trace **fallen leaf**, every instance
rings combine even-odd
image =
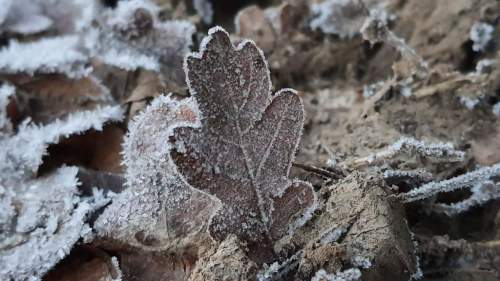
[[[269,70],[262,52],[253,42],[245,41],[234,48],[228,35],[220,26],[209,30],[209,36],[203,40],[200,53],[191,54],[186,58],[185,69],[190,92],[196,100],[202,117],[200,128],[179,127],[174,130],[175,146],[172,152],[172,157],[184,179],[192,186],[215,196],[222,202],[223,206],[213,218],[210,224],[210,234],[218,240],[223,240],[228,234],[235,234],[244,241],[252,242],[274,240],[278,239],[305,223],[315,206],[316,198],[312,187],[309,183],[288,178],[291,165],[301,136],[304,118],[304,113],[302,103],[296,91],[289,89],[283,89],[272,95]]]

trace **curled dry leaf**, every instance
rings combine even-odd
[[[175,167],[170,157],[171,146],[168,141],[173,129],[178,126],[195,126],[197,122],[196,107],[191,99],[176,101],[169,97],[161,96],[153,101],[151,105],[134,119],[129,126],[129,132],[125,139],[123,151],[126,169],[125,174],[126,185],[130,187],[121,193],[96,221],[95,228],[101,238],[143,250],[181,253],[192,250],[191,254],[195,255],[199,245],[208,245],[205,239],[210,239],[206,231],[206,223],[217,208],[217,204],[208,196],[199,191],[193,189],[183,182],[175,171]]]
[[[39,169],[43,162],[43,158],[48,152],[49,145],[58,143],[70,136],[82,133],[91,129],[101,130],[105,123],[123,120],[123,110],[118,106],[107,106],[91,111],[76,112],[61,120],[57,120],[42,126],[33,124],[26,120],[15,130],[4,130],[0,135],[0,262],[0,280],[40,280],[43,275],[68,254],[75,243],[82,237],[89,237],[90,227],[87,222],[91,214],[108,203],[110,199],[101,192],[93,191],[91,196],[80,196],[78,188],[77,167],[59,167],[50,172],[46,172],[43,177],[39,177]],[[15,88],[3,86],[0,91],[2,118],[8,118],[5,99],[14,95]]]
[[[300,98],[294,90],[284,88],[273,95],[271,91],[271,82],[268,67],[262,52],[253,42],[244,41],[235,48],[232,44],[228,34],[220,27],[210,28],[209,35],[202,42],[199,53],[193,53],[185,59],[185,70],[190,91],[197,102],[202,117],[200,127],[179,127],[174,130],[175,146],[171,154],[178,170],[189,184],[216,197],[222,203],[222,207],[212,219],[210,223],[210,234],[218,240],[222,240],[230,234],[236,234],[242,241],[253,242],[262,242],[276,240],[293,231],[307,220],[316,206],[316,197],[311,185],[306,182],[288,179],[293,158],[299,142],[303,126],[304,112]]]
[[[91,55],[101,60],[106,64],[130,71],[140,68],[163,73],[167,79],[172,79],[177,82],[183,80],[183,74],[180,67],[182,63],[183,56],[189,52],[195,28],[189,21],[159,21],[158,16],[159,8],[150,1],[120,1],[116,9],[108,11],[98,18],[99,28],[92,30],[86,36],[86,47],[91,51]]]

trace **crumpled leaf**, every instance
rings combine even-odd
[[[78,169],[74,167],[63,167],[58,169],[52,174],[43,178],[22,181],[16,186],[0,186],[0,209],[2,214],[0,220],[0,262],[2,266],[0,270],[0,280],[38,280],[59,261],[67,255],[73,246],[84,234],[89,227],[86,223],[87,216],[110,201],[102,196],[102,201],[98,196],[85,199],[79,197],[77,188],[78,180],[76,176]]]
[[[165,75],[171,75],[175,78],[182,80],[182,71],[176,70],[180,68],[183,56],[187,54],[192,43],[192,35],[195,31],[194,25],[187,21],[159,21],[158,16],[159,8],[150,1],[132,0],[134,1],[120,1],[116,9],[104,12],[98,19],[99,28],[90,30],[86,36],[85,47],[90,50],[91,55],[108,64],[127,70],[135,70],[140,67],[152,71],[163,71]]]
[[[181,180],[170,157],[171,145],[168,140],[176,126],[196,126],[197,122],[196,107],[191,99],[177,101],[161,95],[129,124],[129,132],[125,139],[123,151],[124,157],[126,184],[129,188],[119,194],[113,202],[96,221],[95,228],[99,236],[107,240],[118,241],[129,247],[134,247],[150,251],[183,252],[188,248],[195,248],[206,243],[200,241],[208,238],[206,223],[217,208],[217,203],[205,194],[190,187]]]
[[[57,143],[62,139],[71,135],[78,134],[90,129],[102,130],[103,124],[110,121],[121,121],[123,117],[123,110],[118,106],[106,106],[92,111],[87,111],[77,112],[68,116],[65,120],[57,120],[45,126],[39,126],[31,124],[27,122],[22,123],[17,134],[9,135],[2,135],[0,139],[0,159],[4,159],[0,163],[0,184],[4,184],[7,186],[14,185],[18,180],[35,175],[38,168],[42,163],[42,157],[46,154],[48,145]]]
[[[301,135],[304,117],[303,105],[295,90],[283,89],[272,95],[270,75],[264,56],[253,42],[246,41],[233,48],[228,34],[220,27],[210,28],[209,35],[202,42],[199,53],[190,54],[185,61],[185,70],[190,91],[197,101],[202,118],[200,128],[175,128],[175,148],[172,155],[179,171],[190,185],[215,196],[220,200],[223,206],[213,218],[210,224],[210,234],[218,240],[222,240],[229,234],[236,234],[241,240],[254,242],[276,240],[306,222],[316,204],[315,194],[310,183],[288,179],[291,166]]]
[[[101,130],[104,123],[111,121],[120,121],[123,117],[123,110],[118,106],[109,106],[90,111],[84,111],[71,114],[66,118],[43,126],[32,125],[28,119],[18,127],[16,132],[7,130],[0,135],[0,262],[0,280],[40,280],[45,273],[68,254],[72,247],[80,238],[91,239],[91,229],[87,222],[89,215],[109,202],[109,198],[96,190],[92,192],[92,196],[84,197],[79,195],[77,174],[79,169],[75,167],[60,167],[42,177],[37,177],[37,172],[43,161],[42,157],[46,154],[48,145],[57,143],[63,138],[92,129]],[[14,88],[7,91],[3,89],[0,94],[4,96],[13,95]]]
[[[93,17],[97,1],[77,0],[52,0],[48,1],[44,0],[1,0],[0,5],[3,11],[0,11],[0,33],[7,32],[28,35],[46,31],[50,29],[62,34],[78,31],[89,25]]]

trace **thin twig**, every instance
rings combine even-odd
[[[334,179],[341,179],[345,177],[345,173],[341,170],[331,171],[311,165],[310,165],[299,163],[294,162],[293,165],[294,167],[302,169],[306,171],[314,173],[327,178]]]

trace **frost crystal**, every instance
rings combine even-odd
[[[15,89],[12,85],[6,84],[4,84],[0,86],[0,138],[1,138],[3,134],[10,133],[12,129],[12,125],[7,115],[7,105],[8,107],[10,97],[15,93]]]
[[[17,134],[10,137],[0,138],[0,159],[4,159],[0,164],[0,183],[4,180],[1,175],[9,175],[10,180],[13,180],[12,184],[15,184],[16,179],[22,178],[28,175],[33,175],[37,170],[49,144],[57,143],[60,139],[71,135],[80,133],[90,129],[101,130],[104,123],[110,121],[120,121],[123,117],[123,110],[118,106],[106,106],[96,110],[79,112],[69,115],[65,120],[59,120],[44,126],[32,125],[26,122],[21,124]]]
[[[197,102],[201,116],[201,126],[197,128],[175,128],[175,148],[172,155],[179,171],[190,185],[211,194],[220,200],[223,205],[211,221],[210,232],[216,238],[222,240],[229,234],[235,234],[245,241],[258,242],[268,238],[275,240],[287,233],[291,233],[308,219],[316,205],[316,197],[311,185],[305,182],[288,178],[292,162],[301,136],[304,114],[302,103],[296,92],[290,89],[282,89],[272,96],[270,74],[266,62],[261,50],[252,42],[244,41],[235,48],[232,44],[228,34],[220,27],[209,29],[209,36],[202,41],[200,52],[189,55],[185,61],[186,79],[191,93]]]
[[[493,114],[494,114],[499,117],[500,117],[500,102],[499,102],[495,104],[492,109]]]
[[[486,23],[478,22],[473,25],[470,30],[470,38],[473,42],[473,47],[472,45],[473,50],[477,52],[481,52],[484,51],[491,40],[493,36],[494,27],[491,25]]]
[[[189,48],[192,43],[191,37],[195,31],[195,27],[187,21],[172,21],[162,22],[158,20],[159,8],[149,1],[132,0],[134,1],[120,1],[116,9],[106,12],[99,20],[99,27],[89,31],[86,36],[85,47],[90,50],[92,56],[99,58],[107,64],[116,66],[126,70],[134,70],[141,67],[148,70],[159,71],[162,65],[180,67],[183,56],[189,52]]]
[[[363,97],[365,98],[369,98],[373,96],[380,90],[381,90],[385,83],[385,81],[380,81],[369,85],[365,85],[363,89]]]
[[[147,0],[131,0],[129,1],[120,1],[115,9],[114,9],[106,20],[107,25],[111,26],[123,32],[139,32],[139,29],[149,26],[146,25],[151,25],[156,18],[157,13],[159,12],[159,8],[154,4]],[[140,22],[137,18],[142,17]]]
[[[29,125],[27,121],[20,125],[16,133],[9,131],[0,135],[0,262],[0,280],[38,280],[58,262],[68,254],[74,244],[82,237],[89,239],[92,235],[86,222],[87,216],[110,201],[97,191],[90,197],[79,197],[77,188],[78,182],[77,175],[78,169],[74,167],[62,167],[42,178],[36,178],[35,173],[40,165],[49,144],[56,143],[62,138],[91,129],[100,130],[105,122],[121,120],[124,112],[118,107],[104,107],[94,111],[74,113],[63,120],[59,120],[44,126]],[[0,97],[12,95],[14,90],[5,85],[0,88]],[[2,100],[2,112],[6,103]]]
[[[431,182],[411,191],[399,195],[399,198],[406,202],[410,202],[427,198],[442,192],[449,192],[455,190],[472,186],[479,182],[479,183],[484,182],[494,177],[500,176],[500,163],[499,163],[492,166],[480,168],[476,170],[450,179],[437,182]]]
[[[59,261],[66,256],[88,226],[85,224],[86,216],[102,205],[102,201],[96,204],[91,200],[82,199],[78,197],[76,176],[78,169],[73,167],[64,167],[59,169],[53,174],[44,178],[19,182],[16,186],[8,186],[0,195],[0,207],[2,211],[10,207],[17,206],[11,211],[0,215],[0,265],[0,280],[38,280]]]
[[[0,33],[4,31],[12,33],[25,34],[33,34],[49,30],[55,30],[62,34],[80,31],[85,27],[89,25],[94,14],[95,4],[95,0],[49,0],[2,0],[0,4],[2,11],[0,11]]]
[[[281,263],[275,262],[270,265],[264,264],[262,269],[258,272],[257,276],[257,280],[260,281],[283,280],[284,276],[285,276],[298,266],[299,262],[303,255],[303,251],[300,250],[289,258]]]
[[[123,274],[120,268],[118,259],[116,257],[112,257],[111,259],[111,263],[114,269],[117,274],[116,278],[112,278],[108,281],[122,281],[123,279]]]
[[[489,201],[495,199],[500,198],[500,183],[497,183],[490,180],[485,180],[487,181],[476,183],[471,189],[472,195],[468,198],[460,202],[451,204],[438,204],[435,209],[435,211],[442,212],[449,216],[452,216],[466,211],[475,206],[479,206],[484,204]]]
[[[346,38],[349,39],[357,35],[366,17],[365,9],[358,1],[342,0],[327,0],[318,4],[316,3],[312,5],[311,9],[314,16],[310,23],[310,27],[314,30],[319,29],[324,33],[337,35],[342,39]]]
[[[406,224],[413,246],[413,254],[415,258],[415,266],[416,270],[415,271],[410,277],[410,281],[413,281],[422,279],[423,275],[423,270],[422,272],[420,258],[417,252],[418,246],[418,242],[416,238],[415,239],[415,234],[412,232],[408,226],[408,222],[406,220]]]
[[[345,234],[347,230],[345,228],[334,225],[321,234],[319,242],[322,244],[326,244],[330,243],[335,242],[344,234]]]
[[[362,274],[360,270],[356,268],[352,268],[344,271],[340,271],[334,274],[330,274],[328,273],[323,269],[318,270],[311,280],[312,281],[355,281],[360,279]]]
[[[472,110],[478,105],[480,101],[478,98],[474,98],[463,96],[461,96],[460,99],[460,103],[464,105],[467,109]]]
[[[84,53],[79,50],[79,40],[77,36],[63,36],[59,37],[47,38],[41,40],[29,43],[20,43],[12,40],[9,45],[0,50],[0,73],[4,73],[13,74],[21,72],[30,74],[39,73],[64,73],[70,77],[74,78],[88,75],[90,71],[85,65],[88,58]]]
[[[208,0],[193,0],[193,4],[194,8],[199,16],[200,16],[205,24],[211,24],[213,20],[213,15],[214,13],[212,3]]]
[[[117,195],[112,204],[106,208],[103,214],[99,217],[94,226],[99,236],[117,240],[126,244],[148,250],[177,251],[189,246],[196,246],[196,239],[202,238],[207,228],[207,223],[217,207],[217,202],[201,192],[191,188],[182,181],[177,173],[170,157],[171,144],[167,141],[173,134],[173,129],[180,126],[199,126],[196,104],[190,99],[179,101],[161,95],[129,124],[129,130],[123,146],[126,184],[129,188]]]
[[[8,15],[8,13],[12,4],[13,0],[0,0],[0,6],[3,7],[1,11],[0,9],[0,25],[2,25],[6,19]]]
[[[459,162],[464,160],[465,153],[462,151],[455,150],[451,143],[447,143],[437,142],[435,143],[420,141],[413,138],[403,137],[396,142],[385,149],[379,152],[371,154],[367,157],[355,160],[354,165],[360,165],[371,164],[390,159],[399,156],[403,156],[410,157],[416,155],[426,158],[436,163],[445,162]]]
[[[0,4],[2,8],[0,12],[0,31],[6,31],[23,34],[31,34],[43,31],[49,28],[53,24],[52,20],[43,14],[43,8],[38,1],[18,0],[1,0]]]
[[[491,66],[492,66],[494,62],[492,60],[488,59],[481,59],[481,60],[477,62],[475,69],[474,75],[479,75],[490,72],[491,70]]]
[[[412,81],[411,77],[410,79],[406,79],[402,81],[399,82],[397,86],[398,86],[400,94],[404,97],[407,98],[411,97],[413,94],[412,88],[411,88],[410,84]]]
[[[352,265],[359,268],[367,269],[373,266],[371,262],[370,259],[362,256],[354,256],[351,261]]]
[[[407,181],[411,183],[416,182],[428,182],[432,180],[433,176],[432,174],[424,170],[418,169],[420,170],[388,170],[384,171],[383,176],[385,181],[389,184],[396,184],[400,182]]]

